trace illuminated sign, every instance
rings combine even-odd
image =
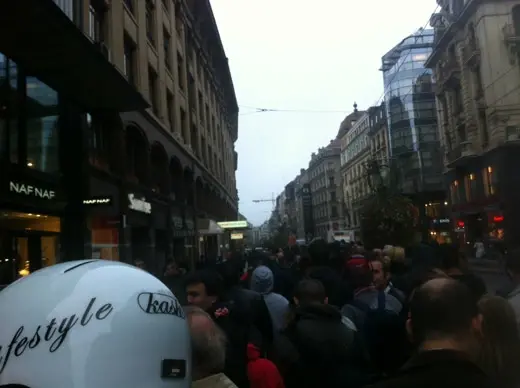
[[[54,199],[56,195],[55,191],[48,189],[29,184],[11,181],[9,183],[9,190],[14,193],[30,197],[34,197],[36,198],[49,200]]]
[[[111,205],[112,203],[112,198],[110,197],[94,197],[92,198],[91,198],[83,200],[83,204],[86,205],[92,206],[95,205]]]
[[[137,198],[136,199],[135,194],[128,194],[129,205],[129,209],[147,214],[151,214],[152,210],[152,205],[144,199]]]
[[[225,222],[219,222],[217,223],[219,227],[221,227],[223,229],[237,229],[246,228],[249,226],[248,225],[247,221],[227,221]]]
[[[244,238],[244,237],[243,233],[232,233],[230,237],[232,241],[233,240],[240,240]]]

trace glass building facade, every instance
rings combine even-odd
[[[424,67],[424,63],[432,51],[434,42],[434,31],[429,29],[420,29],[419,31],[403,40],[382,58],[382,67],[387,114],[391,163],[397,166],[402,175],[399,180],[403,191],[413,193],[423,191],[433,191],[442,190],[442,157],[437,128],[437,118],[433,76],[431,70]]]
[[[0,53],[0,156],[2,160],[46,173],[59,173],[58,130],[59,107],[57,92],[52,89],[35,77],[27,76],[14,62]]]

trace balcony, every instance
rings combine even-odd
[[[514,65],[516,62],[520,53],[520,37],[516,31],[513,25],[507,22],[502,28],[503,39],[509,54],[509,58],[511,65]]]
[[[447,60],[442,63],[437,74],[437,83],[448,87],[453,86],[460,84],[460,79],[461,69],[459,64],[457,60],[453,58]]]
[[[468,41],[463,48],[463,57],[464,65],[469,67],[473,69],[480,63],[481,53],[476,41]]]
[[[466,164],[470,160],[474,159],[478,156],[474,149],[472,142],[465,141],[462,142],[456,147],[446,153],[446,159],[447,161],[446,166],[449,168],[454,168],[459,167]]]

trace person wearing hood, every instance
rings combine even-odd
[[[287,327],[275,341],[274,345],[273,360],[277,366],[283,378],[286,388],[312,388],[361,387],[366,385],[368,381],[356,364],[354,349],[355,339],[355,332],[342,323],[342,315],[337,308],[329,304],[323,284],[317,280],[308,279],[302,281],[296,286],[294,300],[295,308],[292,320]]]
[[[262,295],[268,309],[271,319],[273,327],[273,333],[275,337],[283,329],[286,316],[288,311],[289,303],[285,297],[279,294],[273,292],[274,284],[274,276],[272,271],[266,266],[259,266],[252,272],[250,289]]]

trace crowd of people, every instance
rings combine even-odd
[[[250,252],[249,256],[235,255],[222,262],[187,272],[182,270],[173,262],[169,263],[161,280],[141,269],[120,263],[97,260],[63,263],[36,272],[0,291],[0,309],[5,317],[0,329],[0,388],[96,387],[155,388],[340,388],[477,387],[520,388],[520,372],[516,366],[516,358],[520,353],[520,287],[510,290],[506,298],[487,294],[485,283],[465,268],[464,258],[455,246],[420,247],[412,251],[391,245],[368,251],[360,244],[327,243],[317,239],[303,252],[297,248]],[[520,286],[520,265],[512,251],[507,260],[509,275]]]

